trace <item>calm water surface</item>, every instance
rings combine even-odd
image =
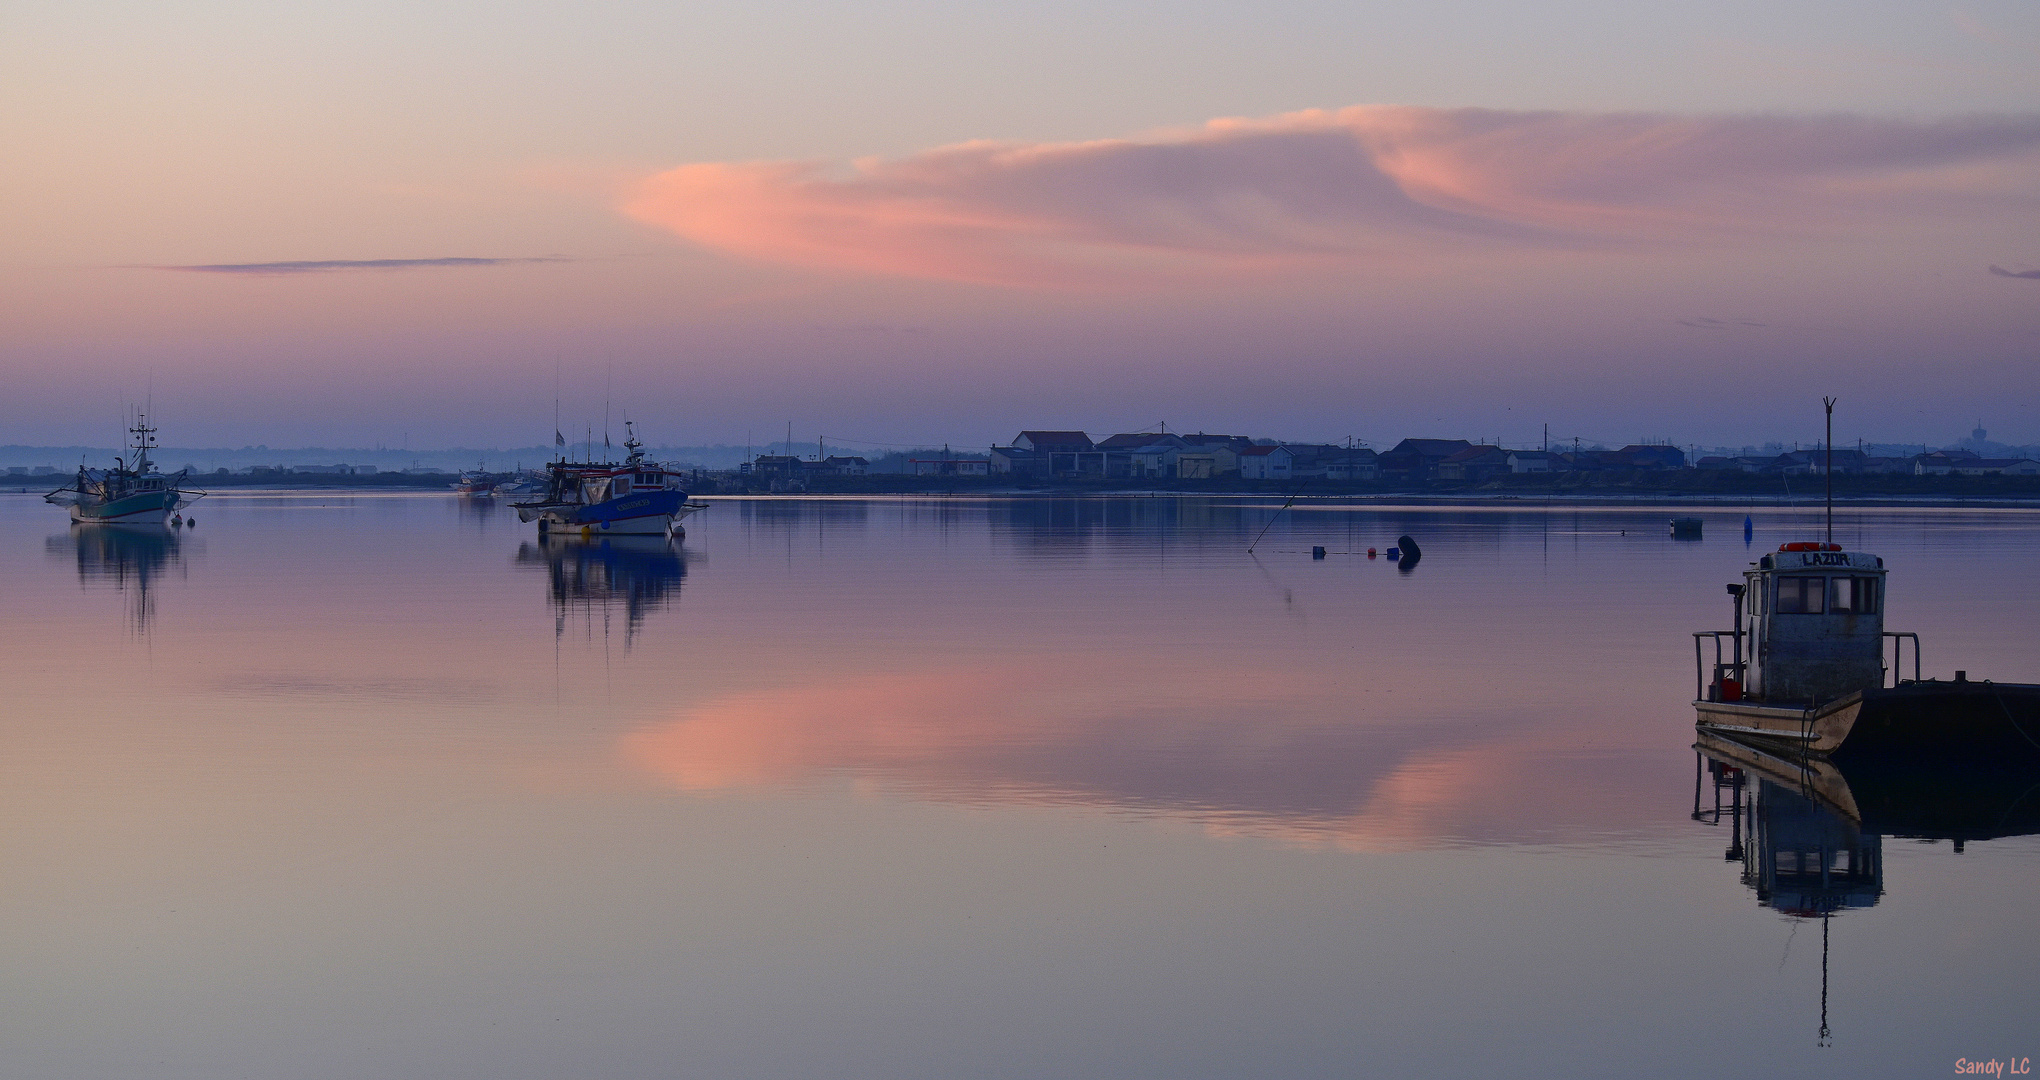
[[[1247,555],[1275,503],[1189,499],[1030,501],[727,501],[692,519],[686,543],[544,546],[505,509],[438,496],[292,493],[213,496],[183,535],[74,532],[34,496],[0,496],[0,668],[9,698],[0,727],[0,1072],[11,1077],[710,1077],[1941,1076],[1958,1060],[2040,1058],[2039,792],[1996,792],[1923,808],[1969,819],[1967,843],[1859,828],[1754,777],[1720,790],[1693,753],[1691,631],[1728,625],[1727,583],[1758,551],[1808,536],[1805,512],[1758,511],[1755,549],[1744,548],[1741,508],[1707,513],[1703,542],[1668,540],[1665,508],[1292,508]],[[1890,565],[1889,627],[1923,634],[1927,673],[2040,682],[2040,514],[2019,511],[1842,510],[1837,537]],[[1820,886],[1773,873],[1820,835],[1855,860]],[[1355,554],[1404,532],[1425,550],[1413,571]]]

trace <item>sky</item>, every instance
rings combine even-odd
[[[2040,442],[2040,11],[2012,0],[1953,3],[1058,3],[1002,7],[903,2],[352,4],[12,0],[0,21],[0,444],[111,444],[129,407],[147,402],[170,445],[529,446],[581,425],[629,415],[657,445],[827,438],[833,443],[989,445],[1027,428],[1204,430],[1385,445],[1405,436],[1736,444],[1817,439],[1822,395],[1838,396],[1836,438],[1948,443],[1981,422],[1999,442]]]

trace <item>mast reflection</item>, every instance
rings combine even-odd
[[[1829,760],[1778,753],[1704,733],[1696,745],[1693,820],[1730,829],[1725,859],[1742,864],[1742,883],[1755,892],[1759,904],[1797,918],[1819,918],[1822,923],[1822,981],[1819,1044],[1828,1045],[1830,1034],[1827,1011],[1829,922],[1836,915],[1877,904],[1885,894],[1882,840],[1886,836],[1928,841],[1949,840],[1956,855],[1970,842],[2040,833],[2040,769],[2014,762],[1921,764],[1865,762],[1841,766]]]
[[[45,548],[52,557],[75,556],[80,582],[89,589],[95,585],[110,586],[127,597],[127,626],[136,634],[146,634],[155,614],[155,584],[170,568],[183,566],[182,541],[176,531],[162,525],[73,524],[68,535],[50,536]]]
[[[615,536],[589,539],[553,537],[521,543],[515,560],[519,565],[545,569],[548,575],[549,597],[556,616],[556,634],[563,634],[568,617],[577,612],[590,619],[602,615],[606,626],[609,615],[619,610],[624,614],[626,643],[630,642],[646,616],[675,602],[687,571],[685,555],[677,542],[661,536]]]

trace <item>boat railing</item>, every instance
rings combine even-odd
[[[1912,643],[1913,661],[1913,682],[1921,682],[1921,664],[1919,638],[1916,632],[1886,632],[1881,635],[1885,638],[1891,639],[1893,646],[1892,662],[1889,671],[1893,687],[1904,681],[1900,676],[1904,639],[1910,639]]]
[[[1724,678],[1731,678],[1740,683],[1744,681],[1747,661],[1741,658],[1740,640],[1743,632],[1735,630],[1694,632],[1695,648],[1695,700],[1721,701],[1720,691]],[[1708,678],[1704,655],[1703,640],[1712,638],[1714,648],[1712,678]],[[1723,660],[1723,638],[1728,639],[1736,646],[1731,654],[1733,659]]]

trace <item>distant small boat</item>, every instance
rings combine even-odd
[[[521,472],[505,480],[498,481],[492,490],[495,496],[516,499],[523,499],[544,494],[548,489],[544,473]]]
[[[523,522],[537,522],[541,536],[566,530],[586,535],[663,535],[685,537],[679,520],[707,508],[707,503],[691,502],[682,487],[683,474],[646,460],[640,443],[627,423],[626,460],[622,464],[560,461],[549,464],[547,490],[535,499],[511,504]]]
[[[496,486],[495,481],[489,474],[478,469],[462,471],[451,486],[457,495],[468,496],[484,496],[493,494]]]
[[[112,469],[90,469],[81,465],[71,484],[46,494],[46,502],[67,507],[72,522],[83,524],[128,524],[165,525],[173,512],[202,498],[206,493],[181,489],[189,470],[169,475],[158,472],[148,453],[156,447],[156,428],[147,425],[146,416],[137,414],[134,426],[129,429],[131,457],[117,458]]]

